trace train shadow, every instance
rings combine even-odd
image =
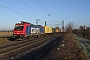
[[[1,39],[5,40],[14,41],[16,39],[12,37],[14,36],[4,36],[6,37],[1,37]]]

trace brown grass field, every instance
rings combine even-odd
[[[6,38],[1,38],[2,37],[12,36],[13,34],[13,32],[0,32],[0,37],[0,42],[7,42],[9,40]]]

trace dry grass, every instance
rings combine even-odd
[[[13,32],[0,32],[0,38],[0,42],[7,42],[9,40],[6,38],[1,38],[1,37],[12,36],[13,34]]]
[[[67,50],[67,54],[68,52],[67,57],[68,59],[79,60],[87,60],[87,57],[82,50],[81,48],[80,50],[79,44],[78,46],[77,42],[72,34],[73,33],[67,33],[64,37],[64,41],[66,41],[65,46],[66,44]]]
[[[13,32],[0,32],[0,37],[7,36],[12,36],[13,34]]]
[[[0,38],[0,42],[7,42],[10,41],[6,38]]]
[[[61,44],[60,42],[58,46],[55,46],[54,50],[53,48],[52,50],[49,54],[47,60],[87,60],[87,57],[79,47],[76,40],[75,39],[72,35],[71,33],[65,33],[67,34],[63,35],[62,40]]]

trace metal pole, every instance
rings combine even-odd
[[[45,27],[46,25],[46,20],[45,22]]]
[[[62,30],[64,33],[64,20],[62,20]]]

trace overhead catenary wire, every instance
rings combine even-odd
[[[45,18],[48,19],[47,17],[46,17],[42,14],[37,11],[33,8],[28,5],[20,0],[18,0],[18,1],[26,6],[34,11]],[[52,18],[51,18],[49,13],[48,15],[52,20],[56,20]],[[44,8],[43,9],[45,10],[45,7],[41,4],[40,2],[41,6],[43,6]],[[38,1],[38,3],[39,3],[39,2]]]
[[[47,19],[47,17],[46,17],[42,14],[37,11],[25,3],[20,0],[18,0],[18,1],[26,6],[34,11],[40,15]]]
[[[40,7],[48,14],[48,17],[52,20],[46,24],[48,25],[52,25],[51,22],[54,23],[58,21],[54,18],[50,16],[53,16],[51,14],[44,6],[39,0],[31,0],[37,2]]]
[[[48,15],[52,20],[56,20],[52,18],[51,18],[50,14],[51,15],[50,13],[44,6],[39,0],[35,0],[38,4]]]
[[[50,13],[39,0],[35,0],[38,4],[48,15],[54,22],[55,20],[53,17],[52,18]],[[34,0],[32,0],[32,1],[33,1]]]
[[[36,0],[34,1],[37,3],[48,15],[49,13],[42,4],[39,0],[38,1]],[[35,0],[31,0],[33,1]]]
[[[47,10],[39,0],[31,0],[34,2],[35,1],[44,11],[45,12],[49,15],[46,16],[49,16],[52,20],[56,20],[52,18],[51,17],[49,11]]]
[[[46,15],[50,17],[50,13],[44,6],[39,0],[36,0],[35,1],[38,5],[49,15]],[[34,0],[31,0],[33,1],[34,1]],[[51,19],[52,19],[52,18],[51,17]]]
[[[32,19],[36,19],[32,17],[23,13],[22,13],[11,8],[3,5],[0,5],[0,7],[1,7],[8,10],[21,15],[26,17],[29,18],[31,17]]]
[[[48,16],[50,16],[50,13],[44,6],[39,0],[35,0],[42,9],[47,13],[48,13]]]
[[[42,9],[48,14],[48,17],[50,17],[52,19],[49,24],[51,23],[52,20],[55,21],[55,19],[51,17],[51,15],[48,10],[44,6],[39,0],[31,0],[35,2],[36,1]],[[48,21],[49,19],[47,19],[47,17],[44,16],[43,14],[40,13],[37,11],[34,8],[31,7],[24,2],[22,2],[22,0],[18,0],[21,3],[24,4],[26,6],[31,9],[34,10],[36,12],[40,15],[43,16],[44,18],[46,18]],[[23,16],[28,17],[30,18],[30,16],[27,15],[13,9],[10,10],[14,12],[24,16]],[[10,9],[8,9],[9,11]],[[34,3],[33,3],[34,4]],[[9,8],[9,7],[8,7]],[[34,18],[35,19],[35,18]]]
[[[12,1],[8,0],[4,0],[11,5],[16,6],[16,4],[13,4]],[[19,9],[22,9],[22,7],[19,7]],[[29,12],[31,13],[30,10]]]
[[[32,0],[33,4],[34,7],[34,5],[41,9],[46,13],[46,11],[39,5],[40,4],[35,1],[37,0]],[[32,1],[30,0],[29,0],[30,2]],[[37,4],[38,4],[38,5],[37,6]],[[47,12],[47,14],[48,14],[48,13]]]
[[[36,6],[41,9],[46,13],[46,17],[47,15],[48,17],[49,13],[45,11],[41,4],[39,4],[36,0],[32,0],[33,4],[33,7]],[[45,20],[44,22],[41,24],[44,24]],[[32,1],[30,0],[29,0],[30,2]],[[38,4],[38,5],[37,6],[37,4]],[[49,19],[48,18],[48,20],[49,20]]]

